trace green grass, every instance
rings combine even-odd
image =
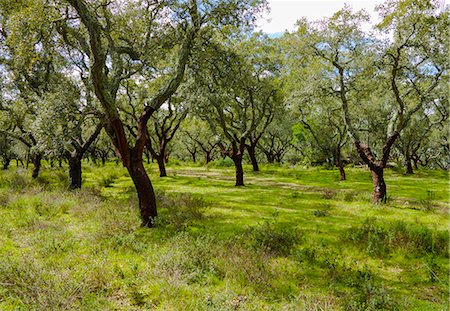
[[[263,166],[260,173],[252,173],[246,165],[245,187],[235,188],[233,168],[214,165],[207,167],[190,167],[180,163],[168,166],[168,178],[159,178],[156,165],[146,166],[157,193],[160,217],[157,228],[150,229],[140,228],[137,200],[131,181],[123,167],[108,162],[105,167],[83,166],[83,190],[68,192],[66,170],[44,168],[38,181],[31,181],[28,172],[13,168],[0,174],[0,310],[449,310],[449,273],[448,173],[439,171],[420,171],[412,176],[405,176],[392,170],[385,171],[389,200],[387,205],[372,205],[371,200],[372,186],[369,171],[359,168],[347,168],[348,181],[338,182],[338,171],[319,168],[287,168],[279,166]]]

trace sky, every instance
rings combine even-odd
[[[258,21],[258,28],[267,34],[282,33],[286,30],[293,31],[296,21],[305,16],[310,21],[317,20],[325,17],[329,17],[335,12],[343,8],[344,4],[346,3],[352,7],[356,11],[364,8],[370,16],[373,22],[378,22],[378,15],[375,10],[375,6],[384,2],[381,0],[299,0],[268,0],[271,11]],[[448,0],[444,2],[448,4]]]

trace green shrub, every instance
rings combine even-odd
[[[421,206],[423,210],[430,212],[435,210],[436,209],[436,205],[435,201],[436,197],[435,193],[432,191],[428,190],[427,193],[426,197],[419,200],[418,201],[419,206]]]
[[[383,226],[378,224],[376,219],[367,219],[362,226],[350,228],[344,237],[344,239],[352,242],[366,251],[369,255],[382,257],[387,255],[395,250],[401,249],[410,254],[422,255],[427,254],[432,254],[448,256],[448,249],[449,239],[448,232],[444,231],[433,231],[425,227],[420,226],[408,225],[401,221],[391,224],[387,224]]]
[[[346,202],[351,202],[355,200],[357,198],[358,192],[354,191],[345,191],[344,193],[343,200]]]
[[[251,247],[256,250],[262,250],[275,255],[284,256],[289,255],[295,244],[299,243],[301,239],[301,236],[298,230],[281,223],[276,223],[273,221],[266,221],[258,226],[250,228],[247,232]]]
[[[169,194],[163,191],[157,191],[156,194],[157,203],[160,208],[165,210],[162,211],[158,221],[159,224],[171,227],[176,231],[182,231],[184,230],[198,221],[204,219],[205,215],[204,214],[208,205],[203,199],[188,193],[175,193]]]
[[[117,180],[118,176],[117,173],[113,172],[112,172],[105,175],[101,176],[100,183],[100,185],[106,188],[111,187],[112,187],[113,183]]]
[[[208,162],[208,167],[233,167],[234,165],[234,163],[232,159],[228,157],[226,157],[224,158],[212,161],[209,164]]]
[[[345,310],[398,310],[398,306],[395,304],[383,283],[377,282],[373,273],[365,267],[364,269],[356,271],[356,274],[352,284],[353,290],[352,296],[345,304]]]
[[[28,176],[23,176],[25,175],[15,173],[10,176],[8,180],[8,183],[11,188],[17,191],[18,190],[20,191],[29,187],[32,185],[32,181],[31,180]]]
[[[155,273],[159,276],[163,276],[171,278],[174,282],[199,283],[203,283],[212,281],[223,278],[224,275],[214,262],[214,250],[217,243],[212,236],[204,236],[194,237],[185,232],[182,232],[171,239],[168,243],[167,247],[159,252],[157,260],[155,264]]]
[[[338,192],[337,190],[333,189],[325,189],[322,193],[322,197],[325,199],[329,200],[333,199],[337,196]]]

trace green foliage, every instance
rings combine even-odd
[[[436,208],[435,196],[436,198],[435,192],[428,190],[425,198],[419,200],[418,203],[425,211],[431,212],[435,210]]]
[[[234,163],[232,159],[228,157],[227,157],[216,160],[212,161],[213,162],[208,163],[208,167],[214,168],[215,167],[219,167],[217,168],[224,167],[234,167]]]
[[[204,219],[206,210],[208,205],[201,197],[193,196],[188,193],[167,193],[163,191],[158,191],[156,195],[158,206],[163,209],[161,216],[158,220],[158,224],[167,226],[177,231],[181,231],[185,230],[190,226],[197,224]]]
[[[300,242],[302,237],[299,231],[295,228],[293,228],[285,224],[279,223],[274,220],[267,220],[258,226],[252,227],[248,230],[247,234],[250,241],[250,246],[255,250],[262,250],[274,255],[281,256],[288,256],[296,244]]]
[[[376,276],[366,268],[356,271],[356,277],[353,281],[353,286],[354,290],[352,294],[352,299],[348,303],[346,307],[347,310],[400,310],[399,306],[394,302],[383,284],[376,280]]]
[[[407,254],[414,254],[420,256],[427,254],[434,254],[449,257],[448,251],[449,239],[448,232],[437,231],[433,231],[425,227],[414,225],[408,225],[401,221],[390,224],[380,225],[376,219],[367,219],[362,226],[350,228],[343,239],[350,241],[370,255],[375,256],[384,257],[396,250],[402,250]]]
[[[7,259],[0,262],[0,309],[55,309],[98,310],[121,309],[240,310],[321,309],[329,310],[394,309],[438,309],[446,306],[448,259],[446,252],[447,214],[437,208],[433,214],[405,203],[405,199],[413,203],[425,196],[427,187],[433,182],[434,203],[442,207],[447,196],[448,174],[435,171],[422,171],[412,177],[388,170],[385,177],[396,187],[393,205],[375,207],[365,199],[373,187],[365,169],[349,168],[350,179],[345,183],[336,182],[336,172],[319,168],[310,169],[263,166],[262,171],[249,177],[250,185],[237,190],[229,180],[232,170],[200,167],[168,166],[178,174],[165,178],[153,178],[160,210],[159,224],[154,229],[140,228],[136,197],[125,170],[112,164],[104,167],[86,166],[85,175],[87,188],[72,192],[65,190],[65,180],[58,181],[57,170],[46,169],[42,177],[51,182],[44,187],[26,176],[30,184],[20,189],[12,189],[14,174],[25,176],[25,172],[11,170],[1,172],[0,215],[3,221],[0,227],[0,257]],[[116,173],[117,179],[108,189],[101,185],[101,177]],[[361,193],[349,201],[342,200],[343,192]],[[314,211],[332,211],[324,217],[317,217]],[[371,226],[363,220],[369,216],[376,217]],[[338,193],[333,199],[327,196],[330,188]],[[156,175],[156,163],[146,170]],[[413,219],[420,219],[422,224],[414,223]]]

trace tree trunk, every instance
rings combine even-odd
[[[412,165],[412,160],[409,158],[408,157],[405,161],[405,165],[406,169],[405,174],[412,174],[414,173]]]
[[[106,157],[105,156],[101,156],[102,167],[103,166],[106,164]]]
[[[59,168],[62,168],[62,160],[63,159],[59,158]]]
[[[341,163],[343,162],[340,162],[338,167],[339,169],[340,177],[340,181],[344,181],[346,180],[346,176],[343,164]]]
[[[194,165],[196,162],[196,154],[194,151],[193,153],[191,153],[192,158]]]
[[[417,170],[418,170],[418,164],[420,160],[418,157],[414,157],[413,160],[414,169]]]
[[[33,163],[34,167],[32,173],[32,178],[34,179],[38,177],[41,165],[42,154],[41,153],[37,153],[33,158]]]
[[[81,188],[82,180],[82,174],[81,157],[77,156],[73,156],[71,154],[68,158],[69,167],[70,187],[69,185],[70,190],[79,189]]]
[[[156,200],[154,190],[150,180],[144,168],[142,160],[142,156],[136,155],[132,150],[130,165],[127,169],[132,179],[136,189],[138,195],[140,212],[142,220],[141,226],[146,227],[153,227],[155,224],[157,213]]]
[[[5,160],[4,158],[3,169],[3,170],[7,170],[10,164],[11,160],[10,158],[6,158]]]
[[[211,162],[211,152],[207,152],[206,150],[205,155],[205,164],[207,164]]]
[[[386,203],[387,199],[387,194],[386,185],[384,179],[384,170],[382,167],[378,166],[371,168],[371,171],[374,189],[373,196],[373,203],[375,204],[382,203]]]
[[[156,158],[158,165],[160,173],[160,177],[166,177],[167,175],[165,165],[165,159],[164,154],[160,154],[160,155],[156,157]]]
[[[336,167],[338,167],[340,175],[340,181],[344,181],[346,180],[346,176],[343,163],[341,162],[340,155],[336,157],[335,162]]]
[[[235,165],[236,173],[236,181],[235,186],[244,186],[244,174],[242,164],[242,157],[241,155],[237,155],[236,157],[235,155],[232,159]]]
[[[257,161],[256,157],[255,146],[252,146],[248,145],[247,148],[248,153],[251,161],[252,167],[254,172],[258,172],[259,170],[258,162]]]

